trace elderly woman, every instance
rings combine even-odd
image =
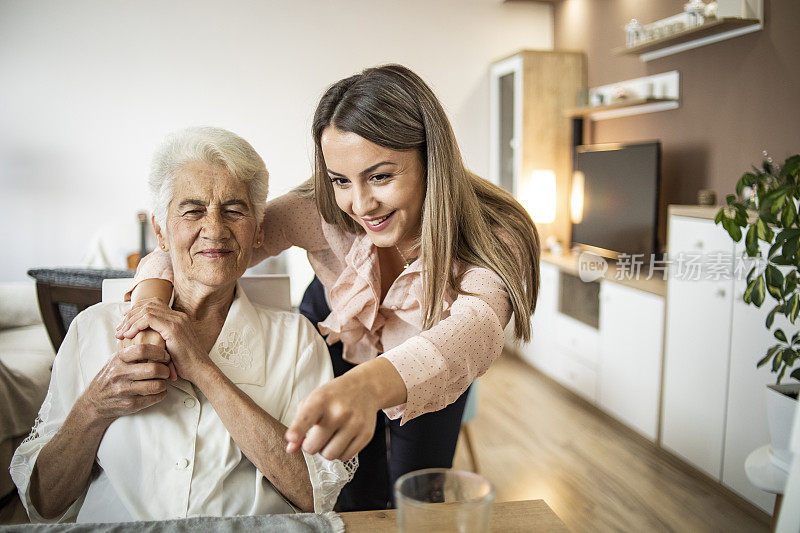
[[[260,157],[247,142],[230,132],[214,128],[190,128],[170,137],[155,155],[149,183],[154,200],[153,223],[161,248],[169,253],[175,269],[173,306],[151,301],[152,328],[163,337],[167,348],[144,343],[116,350],[112,343],[114,327],[128,304],[106,303],[96,305],[76,316],[55,360],[50,387],[34,429],[12,459],[11,474],[32,521],[102,522],[163,519],[201,515],[229,516],[332,509],[341,488],[352,476],[353,466],[307,454],[303,456],[286,453],[283,435],[301,399],[333,376],[325,344],[305,318],[252,304],[236,283],[247,267],[254,247],[261,246],[268,174]],[[171,378],[170,364],[178,373]]]

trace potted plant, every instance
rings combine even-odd
[[[800,155],[793,155],[781,165],[776,165],[767,157],[760,168],[754,167],[752,172],[743,173],[736,186],[736,193],[726,196],[726,204],[716,215],[715,222],[722,225],[734,241],[738,242],[744,237],[746,256],[761,259],[747,274],[747,284],[743,298],[745,303],[761,307],[769,296],[775,303],[766,318],[765,326],[777,340],[757,362],[757,366],[770,365],[773,373],[777,374],[776,385],[768,385],[767,396],[768,419],[773,448],[772,463],[787,469],[791,458],[788,442],[800,387],[800,323],[794,328],[800,314],[800,216]],[[785,316],[789,327],[772,329],[777,315]],[[769,251],[764,255],[761,250],[760,240],[769,245]],[[780,383],[788,375],[790,383]]]

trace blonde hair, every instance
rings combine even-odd
[[[539,238],[534,224],[526,211],[508,192],[468,171],[464,165],[449,121],[439,101],[421,78],[402,65],[386,65],[365,70],[360,74],[342,80],[331,86],[323,96],[315,112],[312,129],[315,146],[315,165],[313,178],[298,188],[299,193],[314,197],[319,211],[327,222],[353,233],[364,231],[337,206],[321,148],[321,135],[328,126],[356,134],[377,145],[394,150],[419,150],[426,172],[426,192],[423,208],[420,247],[423,262],[424,328],[428,329],[440,321],[447,287],[465,295],[452,267],[455,260],[490,269],[498,275],[507,289],[514,315],[515,337],[526,341],[530,340],[530,316],[534,313],[539,287]]]

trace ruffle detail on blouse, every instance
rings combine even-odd
[[[354,363],[360,363],[373,358],[381,351],[380,333],[386,319],[379,313],[377,265],[377,255],[367,235],[365,235],[358,238],[345,258],[346,266],[331,289],[329,295],[332,312],[326,319],[318,324],[319,331],[326,336],[327,344],[333,344],[340,341],[344,344],[344,359]]]

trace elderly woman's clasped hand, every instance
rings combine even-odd
[[[124,339],[131,339],[140,331],[151,329],[160,335],[166,345],[166,355],[172,361],[179,377],[194,382],[199,371],[213,363],[197,335],[190,318],[184,313],[172,309],[157,297],[138,302],[125,314],[122,322],[117,330],[117,338]]]
[[[89,385],[84,395],[84,399],[99,418],[111,421],[122,416],[130,415],[157,403],[164,399],[167,393],[166,381],[170,374],[167,364],[171,358],[163,348],[150,344],[137,344],[122,349],[113,355]]]

